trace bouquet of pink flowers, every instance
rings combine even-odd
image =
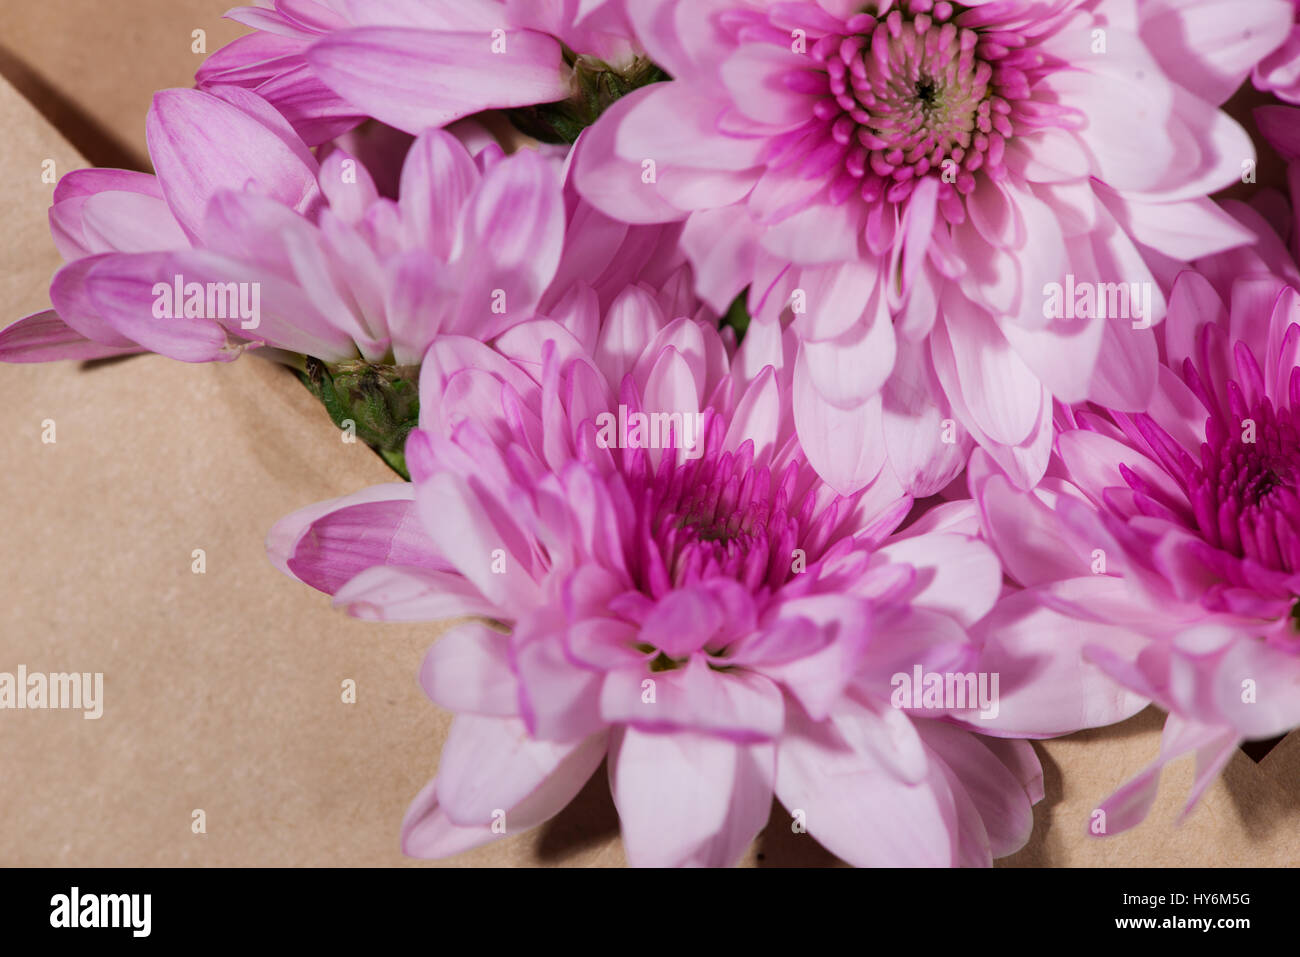
[[[1026,844],[1044,780],[1031,740],[1112,724],[1154,703],[1169,714],[1160,757],[1077,826],[1115,834],[1145,817],[1163,764],[1196,753],[1195,801],[1243,740],[1274,739],[1300,724],[1300,110],[1277,102],[1233,118],[1222,106],[1242,86],[1300,103],[1300,4],[1274,0],[269,0],[228,14],[253,30],[206,59],[192,88],[158,92],[146,123],[154,173],[89,168],[61,179],[48,218],[64,265],[50,282],[51,307],[0,331],[0,359],[20,363],[156,352],[184,362],[273,360],[293,371],[334,420],[390,463],[394,481],[300,509],[268,531],[269,561],[357,618],[455,623],[431,647],[417,678],[433,703],[456,714],[435,778],[414,798],[400,832],[407,855],[444,858],[547,821],[598,773],[606,774],[631,864],[731,866],[774,816],[852,865],[986,866]],[[1288,166],[1286,182],[1259,184],[1253,133]]]

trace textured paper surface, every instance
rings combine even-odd
[[[190,86],[204,55],[193,51],[195,30],[203,30],[206,49],[211,52],[248,30],[222,16],[226,10],[241,4],[235,0],[42,0],[38,3],[3,0],[4,28],[0,33],[0,73],[76,146],[92,165],[141,168],[149,161],[145,141],[145,116],[156,89]]]
[[[0,863],[14,865],[392,865],[412,863],[398,851],[398,828],[407,804],[433,772],[450,717],[426,701],[415,678],[436,627],[361,624],[331,610],[327,598],[278,574],[265,559],[262,537],[277,518],[302,506],[392,477],[365,447],[347,444],[292,376],[260,360],[195,367],[148,355],[109,363],[0,366],[0,670],[105,672],[105,712],[98,722],[60,711],[0,711]],[[0,219],[3,223],[2,322],[48,306],[47,280],[59,263],[44,219],[53,187],[40,181],[40,162],[54,158],[59,175],[85,163],[59,130],[102,164],[144,165],[143,118],[154,88],[188,84],[201,57],[190,52],[191,30],[205,28],[210,51],[240,31],[218,19],[226,0],[51,0],[7,20],[1,50],[0,125]],[[1156,756],[1162,715],[1150,710],[1122,725],[1041,744],[1048,795],[1035,811],[1035,837],[1007,865],[1292,865],[1300,863],[1300,735],[1293,735],[1258,764],[1238,753],[1185,825],[1175,825],[1191,781],[1190,760],[1166,770],[1155,811],[1129,834],[1098,840],[1085,833],[1092,807]],[[602,770],[573,805],[546,826],[447,862],[453,865],[622,865],[616,818]],[[778,810],[745,863],[802,867],[834,862]],[[190,572],[194,548],[206,550],[207,574]],[[207,834],[191,834],[191,813],[206,811]],[[356,680],[357,703],[341,702],[341,681]],[[44,419],[56,421],[57,443],[41,444]]]
[[[1193,781],[1193,759],[1185,758],[1165,769],[1155,806],[1143,824],[1123,834],[1098,839],[1086,833],[1094,807],[1156,757],[1164,714],[1152,707],[1125,723],[1038,744],[1045,772],[1046,798],[1036,807],[1034,836],[1023,851],[999,863],[1005,866],[1246,867],[1300,866],[1300,734],[1292,733],[1257,764],[1239,750],[1184,823],[1178,823]]]

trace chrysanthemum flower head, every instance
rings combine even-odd
[[[937,424],[952,418],[1026,487],[1041,478],[1051,447],[1051,400],[1095,399],[1136,411],[1154,392],[1157,360],[1152,326],[1164,316],[1164,294],[1143,259],[1151,251],[1183,261],[1249,241],[1250,235],[1204,197],[1234,180],[1253,152],[1244,131],[1215,108],[1263,51],[1263,38],[1287,13],[1269,0],[1235,5],[1228,25],[1205,3],[1131,5],[1103,0],[859,3],[653,0],[628,6],[638,39],[674,79],[633,93],[613,106],[578,147],[577,186],[598,208],[633,222],[686,219],[683,243],[698,273],[701,292],[719,309],[747,287],[750,311],[763,321],[792,320],[801,340],[795,394],[838,432],[850,427],[886,444],[897,476],[920,495],[933,494],[965,464]],[[1101,316],[1052,315],[1044,309],[1044,290],[1067,281],[1146,284],[1151,304],[1138,327]],[[812,423],[804,444],[823,476],[843,492],[871,479],[819,439]],[[889,430],[881,418],[890,414],[913,428]],[[896,367],[901,381],[882,393]]]
[[[381,196],[365,165],[342,149],[332,149],[321,164],[265,101],[239,88],[227,87],[212,93],[174,89],[157,94],[147,123],[155,176],[111,169],[72,172],[57,186],[50,216],[55,242],[69,264],[54,277],[50,296],[72,342],[79,335],[110,348],[149,349],[186,361],[233,360],[248,341],[329,361],[402,352],[404,360],[417,362],[439,322],[404,329],[401,314],[434,298],[409,287],[453,268],[463,258],[482,271],[511,271],[520,310],[536,304],[557,264],[563,233],[563,202],[554,168],[531,153],[494,165],[501,152],[481,151],[477,162],[452,135],[431,132],[408,157],[402,203]],[[224,298],[209,311],[208,281],[257,289],[258,316],[244,316]],[[517,272],[499,233],[504,209],[512,218],[511,238],[530,243],[527,263]],[[415,276],[397,260],[418,249],[428,253],[428,267]],[[179,275],[182,292],[162,311],[157,305]],[[486,319],[495,282],[477,293]],[[442,279],[463,293],[469,275]],[[189,303],[188,280],[198,283],[204,292]],[[443,294],[438,307],[456,314],[455,301]],[[29,358],[60,358],[57,341],[49,350]],[[498,252],[492,261],[480,254],[486,242]]]
[[[494,839],[493,812],[504,812],[509,833],[541,822],[567,804],[605,758],[632,864],[733,864],[768,819],[774,794],[829,849],[853,863],[984,863],[1019,846],[1028,833],[1030,803],[1041,794],[1035,758],[1025,742],[984,739],[942,719],[953,713],[893,707],[891,682],[899,672],[960,670],[977,652],[966,630],[994,606],[1001,573],[986,545],[937,521],[896,536],[912,500],[885,482],[844,497],[823,483],[799,448],[788,400],[790,339],[754,333],[735,355],[713,325],[664,315],[650,289],[634,288],[616,300],[598,330],[547,320],[519,325],[490,345],[449,336],[435,343],[422,368],[422,427],[406,445],[414,482],[307,509],[279,524],[269,543],[277,564],[363,617],[416,620],[471,614],[493,622],[461,624],[433,645],[420,678],[433,701],[458,713],[434,782],[415,800],[403,830],[407,853],[441,857]]]
[[[1092,405],[1058,409],[1054,460],[1042,485],[1031,495],[1017,494],[999,472],[980,459],[972,462],[971,483],[989,535],[1011,577],[1034,592],[1036,601],[1074,618],[1089,657],[1122,685],[1166,709],[1170,715],[1159,759],[1103,804],[1109,834],[1139,823],[1152,804],[1160,768],[1192,750],[1200,757],[1189,810],[1243,739],[1271,738],[1300,724],[1300,395],[1300,277],[1278,237],[1249,208],[1237,206],[1234,212],[1261,235],[1257,247],[1211,258],[1177,277],[1161,344],[1167,359],[1151,409],[1138,415]]]

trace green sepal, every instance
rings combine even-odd
[[[737,344],[743,340],[751,321],[751,317],[747,308],[748,289],[745,289],[731,304],[723,318],[722,323],[724,327],[729,326],[735,331]]]
[[[322,403],[334,424],[341,429],[347,429],[350,423],[357,437],[375,450],[402,477],[409,480],[403,452],[407,436],[418,425],[419,411],[418,388],[419,368],[369,363],[361,359],[329,364],[307,357],[305,372],[298,373],[306,386]]]
[[[551,103],[513,109],[505,111],[514,126],[522,132],[542,142],[573,144],[584,129],[592,125],[615,101],[639,88],[669,79],[668,74],[647,59],[638,58],[626,69],[621,71],[594,57],[566,52],[565,60],[572,66],[574,92],[568,99]]]

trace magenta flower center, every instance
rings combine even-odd
[[[826,180],[829,201],[836,205],[855,198],[868,204],[904,202],[926,176],[937,179],[939,211],[953,225],[965,220],[964,197],[977,188],[980,175],[999,180],[1006,176],[1005,148],[1016,130],[1079,124],[1072,111],[1058,104],[1032,101],[1031,91],[1037,79],[1063,65],[1038,50],[1042,24],[1035,32],[999,25],[1011,9],[1003,2],[970,7],[946,0],[904,0],[882,18],[864,13],[845,19],[842,30],[808,39],[807,53],[819,69],[796,69],[784,76],[788,88],[817,96],[809,122],[773,139],[764,160],[771,169],[792,171],[801,178]],[[767,15],[745,14],[740,35],[771,41],[788,33],[779,3]]]
[[[1263,399],[1232,427],[1211,418],[1199,465],[1188,474],[1188,491],[1200,532],[1206,541],[1238,557],[1249,559],[1275,571],[1300,572],[1300,497],[1296,496],[1300,480],[1300,435],[1292,410],[1285,409],[1275,412],[1269,399]]]
[[[1227,402],[1222,404],[1201,366],[1186,358],[1182,371],[1184,381],[1207,412],[1205,439],[1198,452],[1179,443],[1147,413],[1132,417],[1133,433],[1118,419],[1135,443],[1145,444],[1184,496],[1177,496],[1124,464],[1119,469],[1132,494],[1131,500],[1107,496],[1113,527],[1141,554],[1159,555],[1159,536],[1133,517],[1149,517],[1179,524],[1201,540],[1190,555],[1220,581],[1206,585],[1199,599],[1206,608],[1267,618],[1295,612],[1300,586],[1300,393],[1300,369],[1293,372],[1285,401],[1279,406],[1266,393],[1263,374],[1252,352],[1239,341],[1233,351],[1237,375],[1225,383]],[[1202,358],[1227,347],[1210,336],[1215,327],[1205,326],[1198,343]]]
[[[1011,134],[1007,103],[991,94],[992,66],[977,56],[979,34],[946,21],[952,5],[939,5],[938,17],[923,13],[906,20],[897,9],[881,22],[865,16],[849,22],[861,31],[834,44],[828,37],[817,45],[813,55],[825,54],[831,92],[840,113],[831,129],[834,136],[847,139],[852,148],[845,162],[848,171],[865,175],[867,166],[875,174],[869,196],[881,190],[904,193],[896,186],[934,171],[940,175],[947,169],[950,182],[967,191],[975,185],[970,175],[987,161],[992,148],[995,161],[1001,161],[1003,138]]]
[[[707,450],[698,458],[678,462],[670,452],[663,454],[657,469],[643,449],[627,452],[623,469],[639,527],[629,541],[628,565],[640,591],[654,598],[710,578],[723,577],[739,582],[753,594],[770,593],[784,584],[801,569],[797,550],[801,549],[809,568],[822,556],[822,543],[839,510],[837,501],[816,513],[812,493],[796,498],[801,479],[808,479],[794,462],[778,477],[767,468],[754,467],[752,442],[747,441],[735,452],[717,452],[723,432],[718,418],[707,431]]]

